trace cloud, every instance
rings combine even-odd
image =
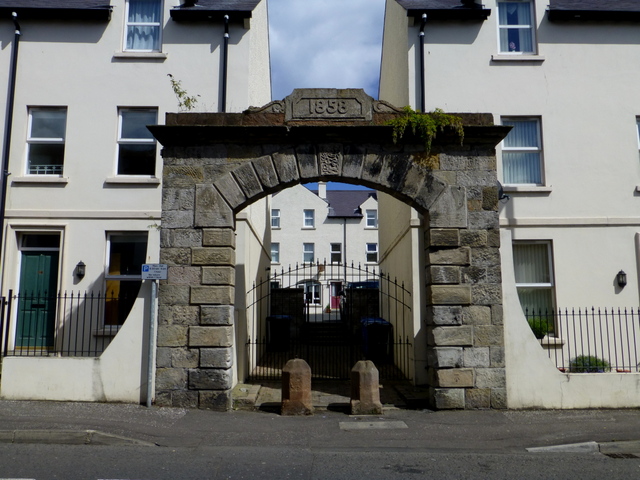
[[[294,88],[363,88],[368,94],[377,98],[379,77],[384,8],[384,0],[269,0],[269,16],[273,99],[281,99],[290,94]]]

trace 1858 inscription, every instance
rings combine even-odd
[[[344,90],[328,89],[298,89],[285,99],[285,112],[286,120],[314,120],[321,119],[344,120],[370,120],[372,116],[372,98],[365,94],[363,90],[357,89]]]

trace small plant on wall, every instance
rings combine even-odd
[[[198,103],[198,99],[199,95],[193,96],[189,96],[186,90],[182,87],[181,80],[176,80],[172,74],[167,74],[170,80],[171,87],[178,101],[178,105],[181,111],[190,111],[194,109]]]
[[[552,318],[541,316],[535,316],[533,317],[528,317],[527,320],[530,327],[537,339],[543,339],[546,335],[554,332],[554,327]]]
[[[416,111],[407,106],[403,108],[403,114],[385,123],[393,127],[393,140],[395,144],[405,135],[408,128],[415,135],[417,135],[424,141],[426,152],[430,152],[432,143],[438,132],[442,131],[446,127],[453,127],[460,138],[462,143],[464,136],[464,131],[461,117],[444,113],[442,109],[436,109],[432,112],[423,113]]]
[[[609,362],[606,361],[595,356],[580,355],[572,359],[570,363],[570,373],[599,373],[608,372],[611,370]]]

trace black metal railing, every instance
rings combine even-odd
[[[130,309],[135,299],[121,296],[107,295],[101,292],[66,292],[53,295],[38,293],[24,293],[14,294],[9,290],[9,296],[0,298],[0,336],[3,356],[48,356],[97,357],[105,350],[119,330],[126,316],[124,310]]]
[[[375,266],[318,262],[272,271],[268,277],[261,279],[248,293],[248,335],[247,344],[248,380],[275,380],[280,378],[282,368],[289,359],[304,358],[311,367],[313,379],[349,379],[351,369],[358,360],[367,359],[374,361],[383,380],[400,380],[412,378],[412,336],[413,320],[410,303],[411,294],[401,283],[378,270]]]
[[[549,358],[553,360],[559,370],[569,373],[640,372],[637,336],[640,326],[640,308],[598,308],[592,307],[581,309],[559,309],[551,313],[545,312],[526,311],[525,315],[531,328],[542,347],[548,351]]]

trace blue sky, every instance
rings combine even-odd
[[[361,88],[372,97],[377,98],[378,90],[384,10],[384,0],[268,0],[269,25],[272,84],[272,100],[280,100],[292,93],[294,88]],[[342,189],[361,189],[364,187],[342,184],[329,184],[327,188]],[[308,188],[317,188],[317,184],[308,184]]]

